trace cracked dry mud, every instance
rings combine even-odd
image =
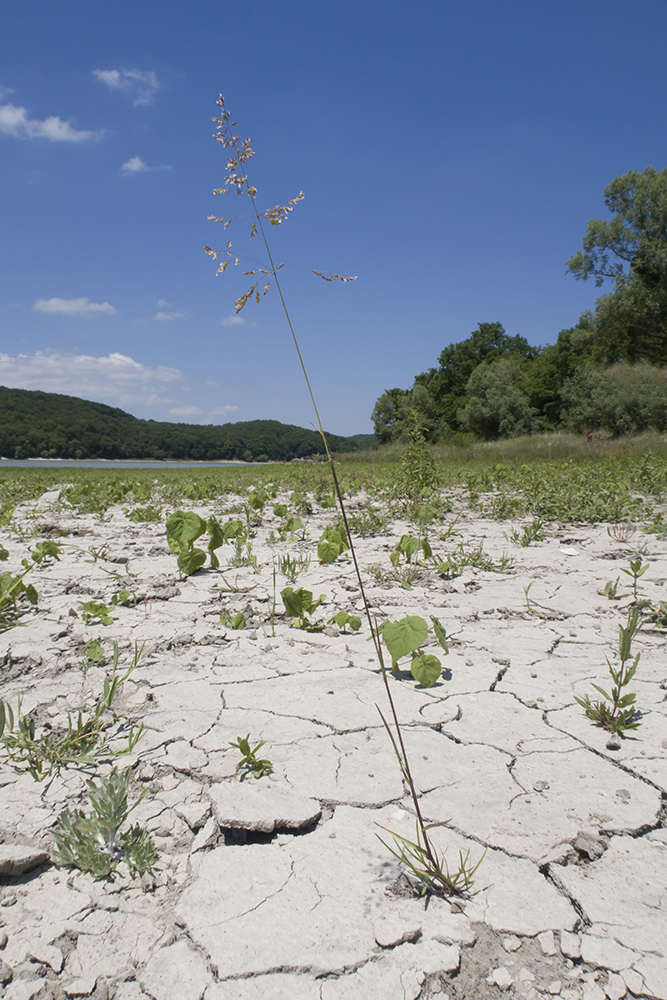
[[[604,526],[550,526],[545,540],[522,549],[505,541],[506,524],[483,520],[469,512],[457,527],[497,560],[505,548],[517,558],[513,571],[501,575],[469,568],[453,582],[431,575],[410,591],[367,577],[369,599],[380,620],[411,614],[438,615],[453,640],[440,683],[426,690],[405,676],[390,679],[426,820],[439,824],[432,837],[455,866],[460,849],[476,861],[487,847],[472,893],[464,899],[421,898],[377,839],[378,824],[410,837],[415,833],[410,803],[376,707],[385,697],[368,636],[300,632],[279,615],[271,626],[272,556],[296,545],[266,545],[267,525],[253,543],[262,571],[224,570],[226,577],[253,588],[244,594],[222,593],[221,573],[205,570],[181,582],[161,524],[132,524],[118,507],[107,522],[58,507],[55,493],[19,507],[16,519],[29,530],[46,523],[67,529],[61,561],[41,564],[31,574],[40,605],[0,638],[2,697],[58,729],[69,712],[92,704],[105,670],[77,670],[86,641],[98,635],[108,651],[116,638],[126,663],[135,642],[146,642],[144,660],[127,682],[117,707],[121,720],[143,720],[148,731],[129,760],[146,795],[132,816],[151,831],[160,859],[153,873],[134,880],[122,874],[100,882],[49,864],[53,827],[62,808],[89,807],[83,775],[69,769],[42,786],[4,764],[0,769],[0,981],[7,1000],[92,996],[120,1000],[416,1000],[491,1000],[500,996],[573,1000],[667,997],[667,834],[663,801],[667,787],[667,666],[664,631],[646,626],[634,643],[642,656],[634,683],[643,724],[614,751],[573,698],[607,682],[605,655],[613,656],[627,598],[615,604],[598,593],[627,561],[628,548],[611,540]],[[314,540],[332,512],[318,512],[310,522],[312,564],[296,585],[327,594],[326,612],[360,610],[360,596],[348,563],[318,566]],[[87,626],[71,611],[80,599],[108,599],[117,587],[105,572],[128,560],[139,577],[137,606],[114,608],[112,626]],[[270,778],[240,780],[230,741],[249,732],[276,768]],[[358,540],[359,563],[389,565],[388,554],[408,526],[396,520],[387,535]],[[642,579],[648,599],[665,599],[666,547],[648,536],[650,569]],[[244,611],[249,628],[235,632],[219,624],[220,611]],[[11,569],[30,544],[5,532]],[[86,549],[106,545],[109,561],[92,562]]]

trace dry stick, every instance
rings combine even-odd
[[[322,439],[329,463],[335,490],[342,517],[371,635],[378,660],[396,732],[395,737],[380,708],[376,706],[389,737],[403,775],[409,788],[418,823],[418,828],[424,842],[424,851],[436,874],[440,873],[441,866],[428,838],[427,828],[422,815],[405,745],[389,683],[377,627],[373,620],[357,559],[344,502],[331,452],[322,424],[314,395],[288,309],[263,225],[261,215],[257,208],[254,192],[245,175],[243,181],[251,201],[258,229],[261,235],[270,265],[269,272],[273,276],[306,384],[316,418],[317,429]],[[224,126],[229,130],[227,145],[232,145],[237,155],[239,163],[244,163],[248,157],[237,146],[227,120],[223,119]],[[442,880],[450,891],[456,891],[456,886],[450,882],[446,876],[441,875]]]

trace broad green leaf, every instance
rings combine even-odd
[[[278,504],[273,507],[273,512],[276,517],[286,517],[288,512],[287,505],[283,504]]]
[[[341,547],[339,543],[323,538],[318,544],[318,557],[321,562],[326,564],[333,563],[341,553]]]
[[[301,588],[295,591],[290,586],[281,590],[281,597],[285,607],[286,616],[299,618],[303,616],[305,610],[312,602],[312,592],[306,591]]]
[[[232,520],[227,522],[222,526],[222,530],[225,540],[233,539],[243,535],[243,523],[239,520]]]
[[[194,512],[175,511],[167,520],[166,524],[168,540],[173,539],[176,543],[180,543],[181,549],[171,549],[176,552],[182,552],[182,545],[189,546],[206,531],[206,523],[199,515]]]
[[[394,664],[403,656],[416,651],[426,640],[428,636],[428,627],[426,621],[418,616],[407,616],[397,622],[387,622],[382,629],[382,636]]]
[[[209,536],[208,550],[210,557],[211,566],[216,569],[219,568],[219,561],[217,556],[213,550],[220,547],[224,544],[225,539],[222,528],[216,518],[211,516],[206,523]]]
[[[194,548],[187,552],[182,552],[178,558],[178,569],[185,575],[191,575],[203,566],[206,560],[206,554],[202,549]]]
[[[440,645],[447,654],[449,652],[448,648],[446,631],[438,619],[434,616],[430,616],[435,635]]]
[[[424,687],[429,687],[434,685],[440,676],[441,672],[441,662],[437,657],[427,654],[418,654],[413,657],[411,664],[411,672],[415,680]]]

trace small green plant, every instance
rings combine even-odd
[[[300,553],[294,557],[289,554],[279,557],[278,562],[278,569],[281,575],[285,577],[290,583],[295,583],[300,574],[308,570],[311,561],[310,556]]]
[[[500,562],[496,564],[490,556],[483,550],[483,541],[476,546],[468,545],[461,540],[457,549],[452,552],[443,559],[437,556],[433,557],[432,563],[436,571],[445,578],[454,578],[460,576],[467,566],[493,572],[504,573],[512,569],[514,565],[514,559],[504,552],[501,557]]]
[[[411,656],[410,670],[414,679],[424,687],[434,686],[441,674],[441,662],[438,657],[424,652],[423,647],[429,636],[429,627],[426,621],[419,616],[407,616],[397,622],[385,622],[379,631],[391,657],[394,673],[399,671],[398,661],[405,656]],[[447,637],[445,629],[436,617],[430,615],[434,636],[446,655],[448,651]]]
[[[84,658],[77,665],[85,677],[89,669],[94,666],[100,665],[104,659],[104,651],[99,639],[92,639],[84,646]]]
[[[126,513],[129,520],[135,523],[151,523],[160,521],[162,518],[162,513],[161,509],[150,505],[143,507],[137,507]]]
[[[324,530],[319,542],[317,551],[320,562],[327,564],[335,562],[335,560],[349,549],[349,543],[344,526],[328,526]]]
[[[52,558],[59,562],[59,557],[62,551],[62,545],[52,540],[49,539],[38,542],[35,547],[31,552],[31,558],[34,563],[42,563],[47,558]],[[24,561],[24,566],[28,565],[27,561]]]
[[[305,534],[305,526],[299,517],[290,515],[286,504],[278,504],[273,507],[273,512],[276,517],[283,518],[282,524],[278,528],[278,535],[280,539],[284,541],[298,537],[297,533],[301,533],[301,539]]]
[[[148,831],[136,824],[124,832],[119,832],[129,815],[147,793],[144,789],[132,806],[128,808],[128,792],[131,769],[120,772],[115,768],[97,786],[92,779],[87,782],[92,812],[87,816],[80,810],[64,810],[57,819],[61,832],[53,832],[56,845],[51,858],[59,867],[72,867],[91,874],[97,879],[105,878],[114,872],[121,862],[125,862],[132,874],[149,871],[159,859]]]
[[[23,598],[34,607],[37,603],[39,597],[34,587],[30,584],[26,585],[23,580],[32,567],[28,566],[21,574],[14,576],[8,572],[0,574],[0,633],[12,628],[17,622],[20,612],[19,602]]]
[[[348,523],[352,532],[362,537],[374,536],[387,530],[388,518],[375,510],[376,509],[369,508],[362,513],[348,515]]]
[[[296,592],[291,586],[281,590],[281,597],[284,604],[286,616],[292,619],[296,626],[307,631],[319,631],[323,626],[322,622],[313,622],[310,617],[326,599],[326,595],[321,594],[317,600],[313,600],[313,593],[300,587]]]
[[[630,569],[621,568],[621,572],[632,579],[632,586],[633,596],[635,603],[638,599],[638,591],[644,588],[637,582],[641,578],[649,567],[648,563],[642,564],[642,558],[640,554],[634,559],[630,559],[629,564]]]
[[[602,592],[603,596],[609,600],[617,600],[626,595],[622,595],[618,594],[618,587],[620,576],[617,576],[616,581],[607,581]]]
[[[510,532],[506,537],[515,544],[517,544],[523,547],[528,547],[532,542],[544,540],[544,522],[538,518],[533,518],[532,522],[522,528],[521,532],[514,528]]]
[[[185,576],[190,575],[203,567],[206,561],[206,552],[194,546],[194,542],[208,531],[209,537],[208,550],[211,568],[218,569],[220,564],[215,551],[226,542],[243,535],[243,523],[239,520],[232,520],[221,526],[215,517],[211,517],[206,521],[193,511],[185,512],[177,509],[167,520],[166,524],[168,545],[177,556],[179,571]]]
[[[242,630],[246,628],[246,620],[244,614],[241,612],[231,615],[223,612],[220,616],[220,623],[224,626],[228,626],[234,630]]]
[[[393,838],[393,846],[377,835],[381,843],[402,864],[408,869],[421,886],[420,894],[425,895],[428,891],[447,895],[460,894],[470,890],[474,882],[474,877],[486,854],[486,848],[475,865],[471,863],[469,850],[465,855],[459,850],[459,865],[456,871],[450,872],[445,860],[427,839],[425,832],[440,824],[429,824],[423,827],[416,821],[416,840],[412,841],[383,827],[379,827]]]
[[[530,615],[532,612],[532,607],[529,595],[530,590],[534,582],[531,583],[523,587],[523,589],[527,611]]]
[[[361,627],[361,618],[344,611],[340,611],[326,621],[328,625],[336,623],[343,633],[348,629],[352,632],[357,632]]]
[[[592,685],[605,700],[592,703],[588,695],[581,697],[575,696],[575,700],[583,707],[589,717],[597,724],[609,731],[623,737],[626,731],[638,728],[640,724],[636,717],[637,711],[634,705],[636,695],[632,693],[622,693],[634,676],[641,654],[637,653],[632,660],[632,642],[641,626],[639,609],[635,607],[629,615],[626,626],[619,625],[619,650],[620,666],[616,671],[607,657],[608,668],[614,685],[610,694],[596,684]]]
[[[86,551],[91,555],[92,559],[87,561],[95,563],[99,560],[105,560],[108,555],[108,547],[105,545],[97,547],[90,545]]]
[[[233,552],[228,561],[228,566],[237,568],[249,566],[258,574],[260,573],[257,556],[254,556],[252,542],[242,536],[234,540]]]
[[[658,608],[653,610],[652,621],[658,628],[667,628],[667,602],[661,601],[660,600]]]
[[[80,711],[75,720],[69,712],[67,731],[61,736],[48,731],[37,739],[35,733],[36,727],[33,715],[23,715],[21,699],[19,697],[16,715],[9,704],[0,700],[0,742],[10,764],[20,769],[25,768],[38,783],[67,767],[85,768],[97,765],[101,761],[130,754],[145,731],[144,725],[130,727],[127,746],[121,749],[111,749],[109,739],[105,734],[108,724],[103,717],[108,711],[114,717],[113,704],[125,681],[139,664],[144,647],[135,644],[134,657],[122,677],[118,672],[119,652],[118,643],[114,642],[112,673],[105,677],[102,695],[86,720]]]
[[[236,774],[244,768],[247,773],[251,773],[254,778],[258,779],[273,773],[273,767],[272,762],[268,759],[258,759],[256,755],[261,748],[265,745],[265,741],[261,741],[253,748],[250,747],[250,733],[244,738],[239,736],[236,742],[230,742],[230,746],[239,750],[242,755],[242,760],[236,765]]]
[[[390,560],[395,569],[398,567],[402,555],[407,564],[411,563],[412,558],[417,552],[421,551],[426,559],[430,559],[433,555],[430,544],[426,538],[420,538],[410,535],[403,535],[393,551],[390,555]]]
[[[112,624],[114,620],[110,613],[112,608],[102,602],[90,601],[84,602],[78,601],[81,608],[81,615],[82,619],[86,625],[96,624],[98,623],[107,626]]]

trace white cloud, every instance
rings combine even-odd
[[[184,318],[186,314],[183,312],[176,311],[170,312],[159,311],[152,319],[160,321],[167,321]]]
[[[174,304],[168,301],[161,298],[155,304],[157,308],[173,308]]]
[[[164,164],[156,167],[152,167],[145,163],[139,156],[135,156],[121,166],[121,172],[126,175],[130,175],[138,173],[158,171],[171,170],[171,166]]]
[[[86,297],[77,298],[68,300],[55,297],[48,300],[40,298],[33,305],[33,310],[45,313],[51,313],[64,315],[90,317],[96,315],[114,315],[117,310],[107,302],[100,304],[92,302]]]
[[[106,85],[111,89],[120,91],[131,97],[133,105],[148,105],[153,102],[154,96],[160,85],[156,75],[153,71],[144,71],[136,69],[130,70],[101,70],[97,69],[92,72],[98,80]]]
[[[245,325],[246,319],[238,315],[233,314],[223,318],[221,321],[221,325],[226,326],[236,326]]]
[[[21,354],[14,357],[0,353],[0,384],[8,387],[61,393],[104,402],[121,407],[147,407],[171,404],[177,401],[164,396],[165,392],[185,389],[183,373],[177,369],[161,366],[154,368],[143,365],[125,355],[115,352],[103,357],[57,353],[37,352],[31,355]]]
[[[103,133],[86,130],[78,130],[72,125],[71,120],[64,120],[57,116],[51,116],[43,120],[30,118],[27,110],[23,107],[8,103],[0,106],[0,132],[17,138],[24,139],[44,138],[54,142],[72,142],[77,143],[100,138]]]

